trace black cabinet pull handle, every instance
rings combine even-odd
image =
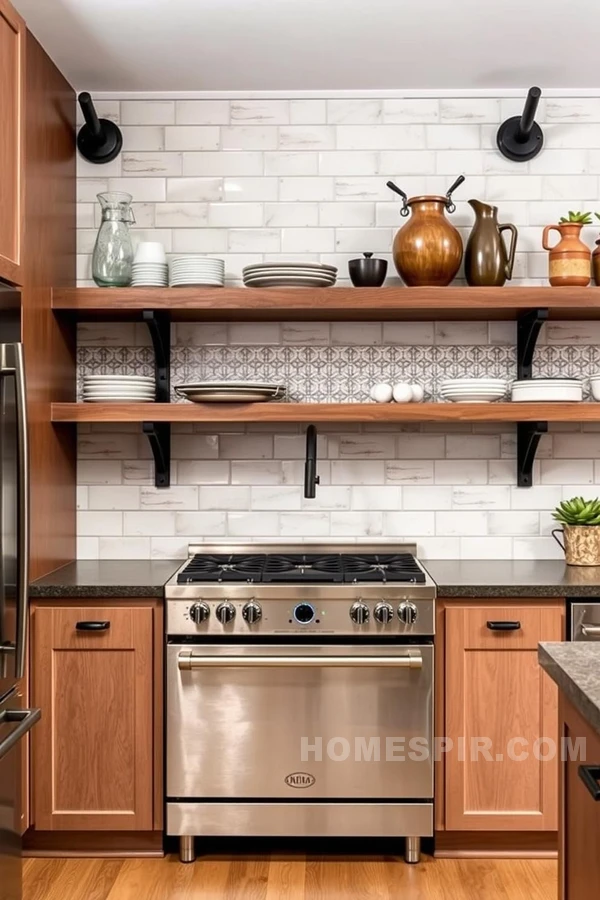
[[[600,766],[582,766],[577,767],[579,776],[595,801],[600,801]]]
[[[110,628],[110,621],[78,621],[76,624],[76,631],[87,631],[96,632],[105,631]]]
[[[520,621],[487,621],[487,628],[493,631],[515,631],[520,629],[521,625]]]

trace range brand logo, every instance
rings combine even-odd
[[[300,789],[305,789],[314,785],[316,780],[315,777],[307,773],[299,772],[288,774],[285,779],[285,783],[290,787]]]

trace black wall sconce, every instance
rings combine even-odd
[[[112,161],[118,156],[122,149],[123,139],[121,131],[117,125],[108,119],[99,119],[96,112],[91,96],[88,92],[83,92],[77,97],[85,119],[85,124],[80,129],[77,139],[77,145],[80,153],[89,162],[101,165]]]
[[[497,146],[504,157],[516,162],[524,162],[532,159],[539,154],[543,146],[543,134],[541,128],[535,121],[535,117],[542,91],[539,87],[530,87],[522,115],[509,118],[500,126],[497,135]]]
[[[317,431],[314,425],[308,425],[306,432],[306,458],[305,462],[304,495],[305,498],[314,498],[316,495],[316,487],[320,482],[320,477],[316,474],[317,456]]]

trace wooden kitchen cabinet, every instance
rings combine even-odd
[[[105,605],[87,606],[40,604],[34,607],[32,634],[32,704],[42,709],[42,717],[32,736],[32,820],[36,831],[148,831],[162,826],[162,658],[157,659],[162,638],[156,607],[146,606]],[[98,630],[85,630],[85,623],[100,623]]]
[[[556,831],[557,825],[559,759],[539,760],[534,752],[537,739],[548,738],[556,744],[558,737],[558,709],[557,688],[538,665],[537,648],[539,641],[561,641],[564,615],[562,604],[539,606],[533,601],[527,605],[474,604],[448,607],[445,612],[445,734],[453,743],[453,749],[445,757],[445,829],[459,831]],[[487,623],[519,623],[515,630],[492,630]],[[549,745],[541,744],[541,756],[549,753]]]
[[[21,271],[23,244],[24,200],[24,145],[25,123],[24,99],[25,95],[25,50],[26,28],[23,20],[7,0],[0,0],[0,252],[0,279],[19,285],[22,284]]]
[[[562,724],[562,735],[575,745],[577,739],[585,740],[585,759],[567,759],[561,763],[561,813],[559,826],[560,896],[563,900],[581,900],[600,897],[600,856],[598,849],[600,830],[600,799],[596,800],[580,776],[580,766],[590,767],[596,784],[596,789],[600,792],[600,784],[597,780],[600,776],[600,737],[561,694],[560,705],[560,720]]]

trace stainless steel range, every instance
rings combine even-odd
[[[421,837],[433,835],[433,762],[432,758],[435,584],[415,558],[414,545],[254,545],[194,545],[186,562],[166,586],[167,615],[167,834],[180,837],[181,859],[193,862],[195,836],[406,836],[406,861],[417,862]]]

